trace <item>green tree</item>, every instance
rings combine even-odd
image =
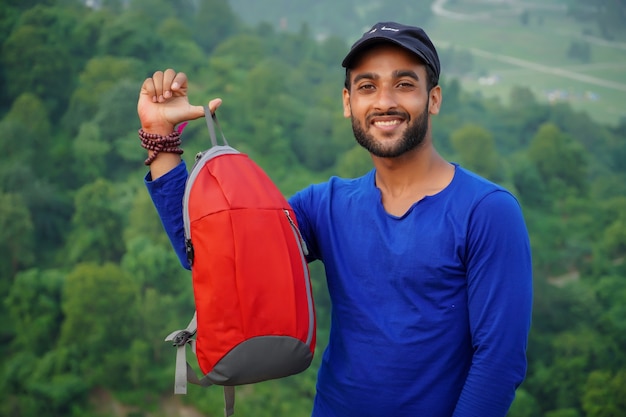
[[[117,83],[101,97],[98,110],[93,120],[98,127],[101,141],[111,146],[111,151],[106,156],[106,177],[115,180],[123,178],[128,170],[139,165],[145,157],[145,153],[140,147],[137,134],[138,124],[136,107],[137,95],[136,87],[142,83],[128,79],[124,79]]]
[[[17,274],[5,302],[10,315],[10,327],[14,329],[15,334],[12,344],[13,348],[18,351],[31,352],[36,355],[40,356],[53,349],[58,337],[62,315],[60,306],[61,292],[64,279],[64,275],[58,270],[47,270],[31,269]]]
[[[517,195],[525,206],[536,207],[544,207],[549,206],[550,197],[546,190],[545,185],[535,165],[529,159],[525,153],[518,153],[509,158],[509,165],[511,173],[511,179],[514,186],[514,190]]]
[[[495,147],[495,142],[493,136],[489,131],[482,127],[474,124],[468,124],[452,133],[450,140],[454,149],[459,156],[460,162],[464,166],[478,174],[494,181],[500,181],[502,177],[500,157]]]
[[[121,267],[130,274],[131,274],[142,290],[150,288],[154,288],[161,294],[169,294],[176,296],[182,293],[188,294],[185,289],[190,287],[191,283],[189,274],[182,267],[174,252],[169,245],[156,245],[146,237],[142,236],[138,236],[128,241],[128,249],[121,262]]]
[[[587,375],[594,370],[603,369],[614,355],[618,354],[615,344],[594,329],[589,328],[591,321],[583,318],[583,323],[577,329],[561,332],[551,338],[552,352],[552,357],[549,365],[541,362],[530,364],[534,372],[529,378],[527,387],[532,384],[539,392],[533,394],[540,402],[543,407],[554,410],[563,409],[575,409],[580,410],[582,405],[581,401],[586,389]]]
[[[618,417],[623,416],[626,411],[626,369],[621,369],[615,374],[609,371],[595,371],[590,373],[586,384],[586,388],[582,400],[582,406],[585,412],[585,417]]]
[[[619,196],[603,201],[602,217],[597,220],[602,220],[602,229],[600,247],[605,256],[612,260],[623,258],[626,254],[626,196]]]
[[[75,211],[72,217],[72,229],[67,240],[67,261],[71,263],[88,261],[95,262],[118,261],[124,252],[123,229],[122,216],[111,203],[116,201],[119,197],[113,184],[102,179],[98,179],[94,182],[84,186],[76,194],[74,206]]]
[[[54,360],[58,356],[59,349],[47,353],[42,357],[37,357],[31,352],[21,351],[12,356],[11,360],[4,369],[2,385],[2,392],[7,394],[6,399],[0,403],[0,411],[2,415],[21,416],[54,417],[61,416],[84,415],[83,406],[85,402],[88,387],[79,374],[71,373],[60,373],[55,369]]]
[[[236,15],[227,0],[199,0],[191,24],[192,31],[195,40],[202,48],[206,52],[211,52],[215,46],[237,32],[239,28],[239,23]]]
[[[336,169],[338,175],[349,178],[353,178],[361,176],[370,171],[373,167],[371,159],[367,151],[357,144],[349,151],[344,153],[338,160]]]
[[[42,151],[50,148],[52,140],[51,125],[47,111],[41,99],[33,93],[25,92],[17,97],[13,102],[9,111],[0,123],[0,128],[14,140],[0,140],[0,151],[8,160],[29,166],[38,174],[44,175],[49,164],[42,156]]]
[[[2,275],[12,277],[15,273],[21,269],[31,265],[35,258],[33,254],[34,238],[34,232],[33,223],[30,212],[21,196],[14,194],[0,194],[0,253],[1,265],[5,265],[2,271]]]
[[[314,171],[321,171],[334,165],[339,149],[333,147],[331,143],[333,114],[328,110],[318,112],[310,112],[304,115],[304,119],[302,124],[294,133],[291,143],[292,148],[299,161],[308,168]]]
[[[47,179],[37,175],[29,165],[15,161],[0,164],[0,190],[4,189],[5,193],[16,196],[25,206],[19,208],[24,216],[28,216],[32,225],[32,245],[30,250],[21,256],[33,256],[33,261],[43,265],[55,259],[56,251],[63,243],[66,234],[71,213],[71,202],[62,188],[57,184],[53,184]]]
[[[594,285],[594,289],[597,295],[599,301],[603,307],[603,311],[600,316],[598,321],[597,326],[616,347],[616,350],[623,352],[626,351],[626,288],[624,287],[623,268],[620,272],[620,264],[613,261],[614,269],[598,280]],[[604,369],[626,369],[626,357],[617,355],[604,365]]]
[[[50,7],[43,5],[37,5],[23,13],[3,45],[1,59],[5,72],[7,93],[10,98],[14,98],[24,93],[32,93],[43,98],[50,113],[54,117],[59,116],[66,106],[77,73],[82,65],[81,60],[73,56],[73,50],[78,40],[72,37],[74,27],[79,24],[81,16],[81,8]]]
[[[549,115],[549,110],[547,106],[539,102],[530,88],[524,87],[513,87],[510,92],[508,100],[509,106],[505,108],[499,103],[493,110],[493,114],[497,119],[496,123],[502,125],[503,134],[501,136],[497,130],[495,135],[500,138],[502,136],[503,147],[508,152],[527,148],[532,137],[537,131],[540,126],[545,123]]]
[[[88,183],[107,175],[106,168],[107,156],[112,148],[111,143],[102,140],[101,134],[98,124],[91,122],[87,122],[82,124],[76,137],[73,142],[72,151],[72,159],[73,171],[81,183]]]
[[[148,239],[153,245],[163,247],[171,251],[171,245],[162,225],[150,196],[142,183],[140,186],[133,188],[131,192],[132,198],[128,212],[127,223],[124,232],[124,240],[128,248],[132,240],[142,238]]]
[[[133,58],[143,61],[146,70],[156,67],[159,61],[156,57],[161,57],[163,52],[163,39],[154,35],[153,27],[156,27],[160,22],[151,14],[143,15],[138,12],[130,10],[123,13],[114,19],[107,21],[101,35],[98,40],[98,51],[100,55]],[[137,22],[143,22],[139,25]]]
[[[120,84],[130,80],[134,82],[143,76],[143,65],[140,61],[133,57],[97,56],[89,60],[83,70],[79,75],[77,88],[73,90],[68,108],[63,120],[64,126],[72,131],[77,132],[80,125],[94,118],[100,107],[104,96],[111,90]]]
[[[198,71],[207,66],[208,56],[197,43],[194,39],[190,28],[184,21],[177,18],[170,17],[164,20],[158,27],[158,34],[164,40],[163,49],[163,58],[160,62],[161,68],[169,68],[180,69],[181,63],[184,63],[184,71],[193,79],[200,79],[197,75]]]
[[[57,366],[61,369],[71,370],[79,373],[87,386],[101,385],[113,388],[129,387],[129,375],[128,348],[139,333],[137,313],[138,288],[131,276],[116,265],[109,263],[100,264],[90,263],[82,263],[75,266],[67,276],[64,284],[61,303],[64,319],[61,328],[59,344],[70,353],[66,358],[57,358],[63,361]]]
[[[534,417],[540,415],[540,408],[538,403],[534,397],[530,394],[523,388],[518,388],[516,392],[514,400],[506,417]]]
[[[282,62],[272,59],[265,59],[257,64],[251,69],[242,83],[237,86],[237,91],[233,93],[234,99],[228,103],[224,103],[224,112],[236,117],[237,123],[230,126],[237,128],[237,133],[233,136],[252,148],[252,152],[259,157],[271,158],[273,167],[288,167],[292,165],[294,157],[289,144],[289,133],[296,131],[301,122],[303,113],[303,106],[292,97],[285,88],[285,80],[289,75],[290,68]]]
[[[544,183],[548,186],[548,190],[556,196],[562,198],[568,194],[583,195],[587,192],[588,185],[587,176],[587,162],[583,148],[568,135],[563,133],[558,127],[550,123],[543,124],[532,139],[528,152],[529,157],[536,167]]]

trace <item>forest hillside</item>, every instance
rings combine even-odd
[[[398,0],[395,17],[378,2],[341,1],[145,0],[4,0],[0,9],[0,333],[0,416],[22,417],[210,417],[223,415],[222,390],[191,387],[187,396],[173,396],[174,348],[162,340],[173,330],[185,326],[194,310],[189,272],[179,266],[144,186],[145,154],[138,139],[137,95],[144,79],[156,70],[171,67],[189,74],[191,102],[202,105],[218,95],[225,101],[219,111],[220,123],[231,144],[249,155],[262,166],[286,195],[333,175],[355,177],[371,169],[370,157],[354,143],[349,120],[342,118],[341,95],[344,75],[340,63],[354,37],[380,16],[423,20],[441,44],[443,107],[434,122],[434,139],[443,156],[509,188],[521,202],[531,238],[535,292],[527,378],[519,390],[508,417],[616,417],[626,415],[626,119],[624,112],[624,51],[615,46],[625,42],[624,1],[599,1],[596,8],[581,0],[542,2],[555,8],[565,31],[579,34],[578,41],[540,42],[532,36],[543,33],[558,16],[550,11],[498,12],[505,27],[449,17],[470,14],[495,19],[484,1],[435,1],[411,8],[408,1]],[[243,387],[237,392],[238,415],[304,417],[310,415],[317,369],[328,335],[329,304],[321,264],[311,264],[318,317],[318,344],[313,367],[290,378]],[[190,122],[183,135],[186,162],[209,146],[204,121]],[[546,99],[548,84],[574,92],[594,89],[595,100]],[[495,74],[494,85],[482,84]],[[300,22],[304,12],[314,20]]]

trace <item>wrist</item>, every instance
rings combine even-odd
[[[146,123],[142,124],[141,128],[144,132],[154,134],[165,136],[171,134],[175,129],[175,125],[168,123]]]
[[[157,133],[146,132],[143,128],[139,129],[139,138],[141,142],[141,146],[148,151],[148,158],[144,161],[145,165],[151,165],[161,153],[166,154],[175,154],[179,157],[183,152],[182,148],[180,148],[181,142],[181,130],[176,130],[172,127],[169,131],[169,133],[164,135]]]

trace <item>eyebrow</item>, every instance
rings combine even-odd
[[[354,80],[351,82],[354,84],[364,79],[368,79],[375,80],[381,77],[373,73],[363,73],[355,76]]]
[[[412,78],[419,82],[420,78],[416,72],[411,70],[395,70],[393,76],[394,74],[394,78],[398,78],[407,77]]]
[[[411,70],[397,70],[393,72],[393,77],[397,79],[398,78],[409,77],[419,82],[420,78],[416,72]],[[355,76],[354,80],[352,82],[353,84],[358,82],[364,79],[376,80],[380,78],[380,76],[374,73],[363,73]]]

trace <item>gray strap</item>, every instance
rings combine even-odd
[[[215,114],[211,112],[208,106],[204,106],[205,118],[211,141],[213,146],[218,146],[216,133],[215,126],[219,131],[224,145],[228,146],[228,143],[220,126]]]
[[[196,340],[191,338],[197,332],[197,312],[195,312],[186,329],[182,330],[177,330],[169,334],[164,341],[172,341],[177,348],[175,371],[175,385],[174,390],[175,394],[187,394],[187,382],[206,387],[213,385],[207,377],[199,378],[186,359],[186,347],[188,343],[195,355],[196,349]],[[229,417],[234,414],[235,396],[235,387],[231,386],[224,386],[225,417]]]
[[[186,348],[187,344],[191,345],[193,351],[195,352],[195,340],[191,338],[197,332],[197,313],[194,314],[186,329],[181,330],[177,330],[169,334],[165,339],[165,341],[171,341],[177,349],[176,353],[175,376],[175,383],[174,390],[175,394],[187,394],[187,381],[192,382],[189,378],[189,372],[191,371],[196,380],[199,379],[195,376],[195,372],[189,366],[186,359]]]
[[[225,412],[225,417],[228,417],[234,414],[235,398],[235,386],[224,386],[224,390]]]

